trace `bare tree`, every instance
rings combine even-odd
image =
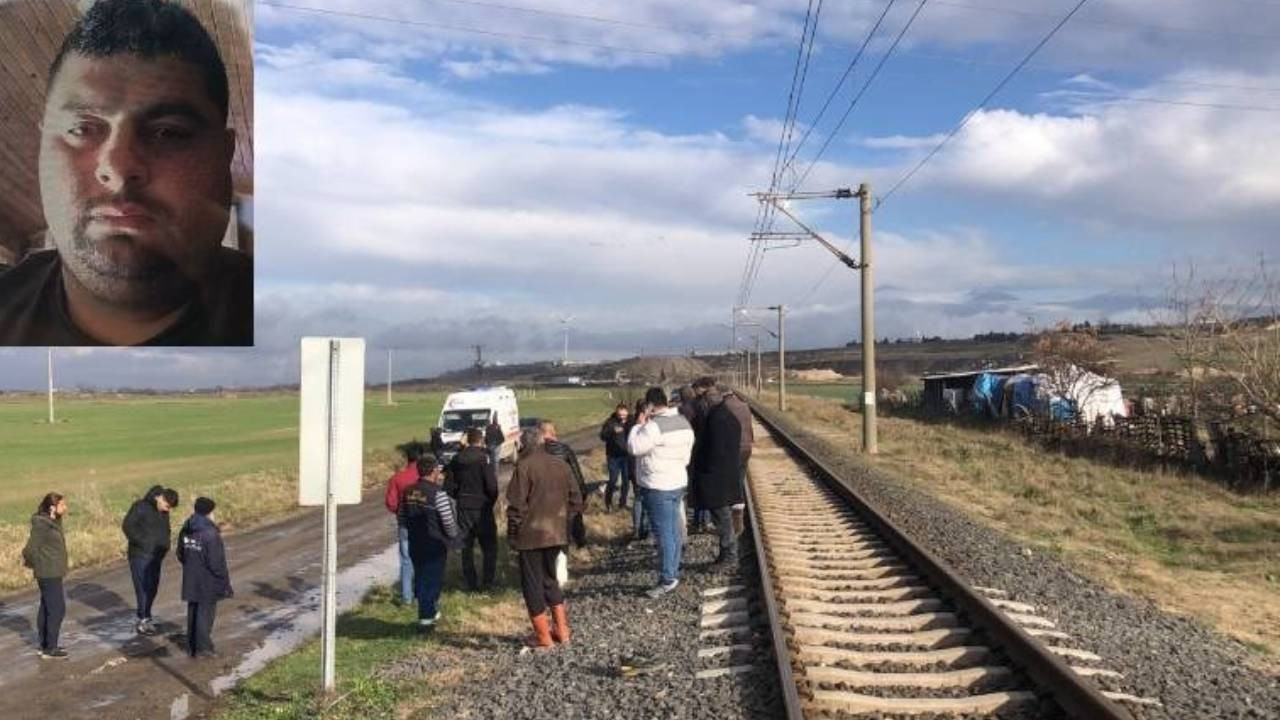
[[[1221,390],[1206,392],[1201,387],[1198,391],[1220,406],[1233,406],[1232,398],[1222,396],[1227,392],[1240,397],[1249,411],[1256,412],[1273,421],[1280,422],[1280,281],[1269,268],[1264,257],[1260,257],[1257,266],[1247,273],[1215,279],[1197,279],[1192,268],[1182,277],[1175,275],[1168,297],[1166,310],[1174,320],[1174,350],[1194,384],[1198,374],[1219,379]]]
[[[1045,378],[1045,389],[1061,398],[1073,401],[1077,404],[1077,411],[1083,410],[1092,396],[1113,386],[1115,381],[1105,376],[1112,362],[1112,352],[1102,343],[1094,326],[1074,327],[1062,321],[1056,327],[1036,333],[1031,340],[1030,353],[1032,359],[1041,369]]]

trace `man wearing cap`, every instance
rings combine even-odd
[[[188,625],[187,636],[191,657],[206,657],[217,656],[211,636],[218,601],[233,596],[223,542],[218,528],[213,521],[214,501],[204,496],[194,502],[194,513],[184,524],[178,535],[177,558],[183,567],[182,598],[188,605]]]

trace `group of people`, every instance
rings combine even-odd
[[[687,495],[692,501],[696,516],[708,513],[717,527],[720,551],[711,568],[718,569],[734,564],[737,558],[737,537],[741,532],[745,497],[744,482],[753,439],[749,407],[735,393],[720,393],[713,378],[703,377],[680,390],[679,405],[672,405],[661,387],[650,388],[632,413],[626,404],[619,404],[601,428],[600,437],[605,445],[609,475],[605,492],[606,511],[612,511],[615,490],[619,490],[619,507],[625,507],[629,489],[633,489],[633,539],[644,540],[652,529],[658,550],[659,581],[646,594],[655,599],[677,588],[683,550],[688,540]]]
[[[201,496],[195,501],[193,514],[185,521],[178,534],[175,554],[183,569],[181,597],[187,604],[187,646],[192,657],[217,655],[211,638],[217,603],[233,594],[221,533],[213,518],[216,502]],[[23,562],[34,574],[40,597],[36,624],[41,659],[62,659],[69,655],[59,644],[61,627],[66,611],[63,581],[68,569],[68,555],[63,523],[69,508],[66,496],[52,491],[43,498],[31,520],[30,536],[22,552]],[[127,542],[127,557],[136,598],[136,632],[147,637],[158,633],[151,611],[158,593],[163,562],[169,551],[172,533],[170,514],[180,501],[176,490],[155,485],[131,505],[121,525]]]
[[[494,585],[497,567],[498,454],[490,448],[487,428],[473,427],[464,435],[464,446],[445,465],[433,447],[412,441],[401,447],[407,464],[389,479],[384,505],[395,515],[400,549],[400,599],[405,605],[417,601],[419,630],[430,631],[440,617],[438,603],[444,584],[444,571],[449,550],[459,550],[466,590],[486,592]],[[523,431],[518,442],[518,458],[505,496],[508,544],[518,553],[521,584],[534,632],[526,642],[537,649],[568,642],[570,632],[558,570],[571,539],[578,547],[587,543],[583,518],[585,479],[574,451],[558,439],[554,422],[543,421],[534,428]],[[477,572],[473,550],[480,545],[481,569]]]

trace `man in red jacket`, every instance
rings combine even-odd
[[[396,516],[398,545],[399,545],[401,598],[404,604],[410,604],[414,599],[413,565],[409,555],[409,540],[402,505],[403,494],[406,489],[418,482],[419,476],[416,462],[423,453],[423,445],[415,440],[400,446],[406,460],[406,466],[394,474],[388,482],[385,498],[385,503],[387,510]]]

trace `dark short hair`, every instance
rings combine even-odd
[[[162,496],[171,508],[178,507],[180,497],[178,492],[171,488],[169,488],[162,491]]]
[[[418,473],[420,478],[424,478],[430,475],[439,465],[435,456],[431,454],[425,454],[418,458],[416,462]]]
[[[485,432],[481,428],[475,427],[467,429],[466,436],[466,440],[469,445],[483,444],[485,437]]]
[[[399,446],[399,449],[405,457],[407,462],[416,462],[422,455],[424,451],[422,443],[416,440],[412,440]]]
[[[229,110],[229,89],[226,69],[216,45],[208,33],[193,14],[178,3],[164,0],[97,0],[76,23],[65,38],[50,67],[47,87],[51,87],[66,55],[72,53],[99,58],[130,52],[144,58],[173,57],[192,64],[200,70],[209,97],[226,121]]]
[[[38,507],[37,514],[44,515],[48,515],[51,509],[65,498],[62,494],[55,492],[50,492],[43,497]]]
[[[620,402],[615,406],[615,411],[620,410],[628,410],[628,404]]]
[[[664,390],[660,387],[652,387],[647,390],[644,398],[646,402],[658,406],[663,406],[667,405],[668,400]]]
[[[198,497],[194,503],[194,511],[197,515],[206,516],[214,511],[216,507],[216,503],[212,499],[205,497]]]
[[[712,377],[708,376],[704,376],[695,380],[691,386],[695,389],[707,389],[714,388],[716,384],[716,380]]]

